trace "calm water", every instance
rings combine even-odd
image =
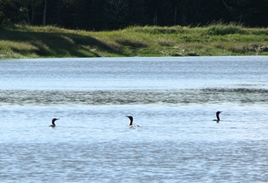
[[[246,182],[268,182],[268,102],[268,57],[184,57],[180,58],[113,58],[4,60],[0,60],[0,124],[0,182],[103,182],[191,182],[231,182],[235,183]],[[129,121],[126,115],[133,115],[135,124],[140,124],[140,128],[132,129],[128,128]],[[214,123],[215,113],[218,109],[222,111],[220,123]],[[52,117],[60,118],[55,129],[49,127]]]

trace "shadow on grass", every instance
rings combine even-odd
[[[142,42],[137,42],[136,40],[136,42],[128,40],[116,40],[116,42],[123,46],[128,46],[134,49],[137,48],[144,48],[148,47],[148,45]]]
[[[15,52],[26,56],[34,53],[41,57],[101,57],[101,52],[104,52],[116,55],[128,56],[118,50],[114,49],[110,46],[96,39],[89,36],[82,36],[77,34],[65,33],[57,33],[35,32],[24,32],[13,30],[1,30],[0,40],[4,40],[25,43],[25,45],[32,45],[24,48],[22,47],[11,46],[11,49]],[[31,49],[28,48],[31,47]]]

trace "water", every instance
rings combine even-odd
[[[161,182],[268,182],[268,123],[267,119],[268,99],[268,57],[190,57],[174,58],[111,58],[65,59],[0,60],[1,81],[0,96],[1,135],[0,144],[0,182],[7,182]],[[141,126],[133,129],[128,128],[129,121],[126,115],[132,115],[135,123]],[[213,121],[217,109],[222,111],[220,124]],[[48,128],[53,117],[61,118],[56,122],[57,128]]]

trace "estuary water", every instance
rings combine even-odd
[[[258,56],[254,57],[172,57],[150,58],[85,58],[0,60],[0,179],[0,183],[22,182],[27,183],[50,182],[146,182],[215,183],[268,182],[268,57]],[[132,115],[139,128],[128,128],[129,121],[126,115]],[[219,124],[214,121],[216,111],[222,111]],[[54,117],[59,118],[55,128],[48,127]]]

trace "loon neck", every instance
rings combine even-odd
[[[130,122],[129,126],[132,126],[133,122],[133,120],[130,120]]]
[[[218,111],[216,114],[217,120],[215,121],[219,122],[220,121],[220,117],[219,116],[221,112],[222,111]]]

